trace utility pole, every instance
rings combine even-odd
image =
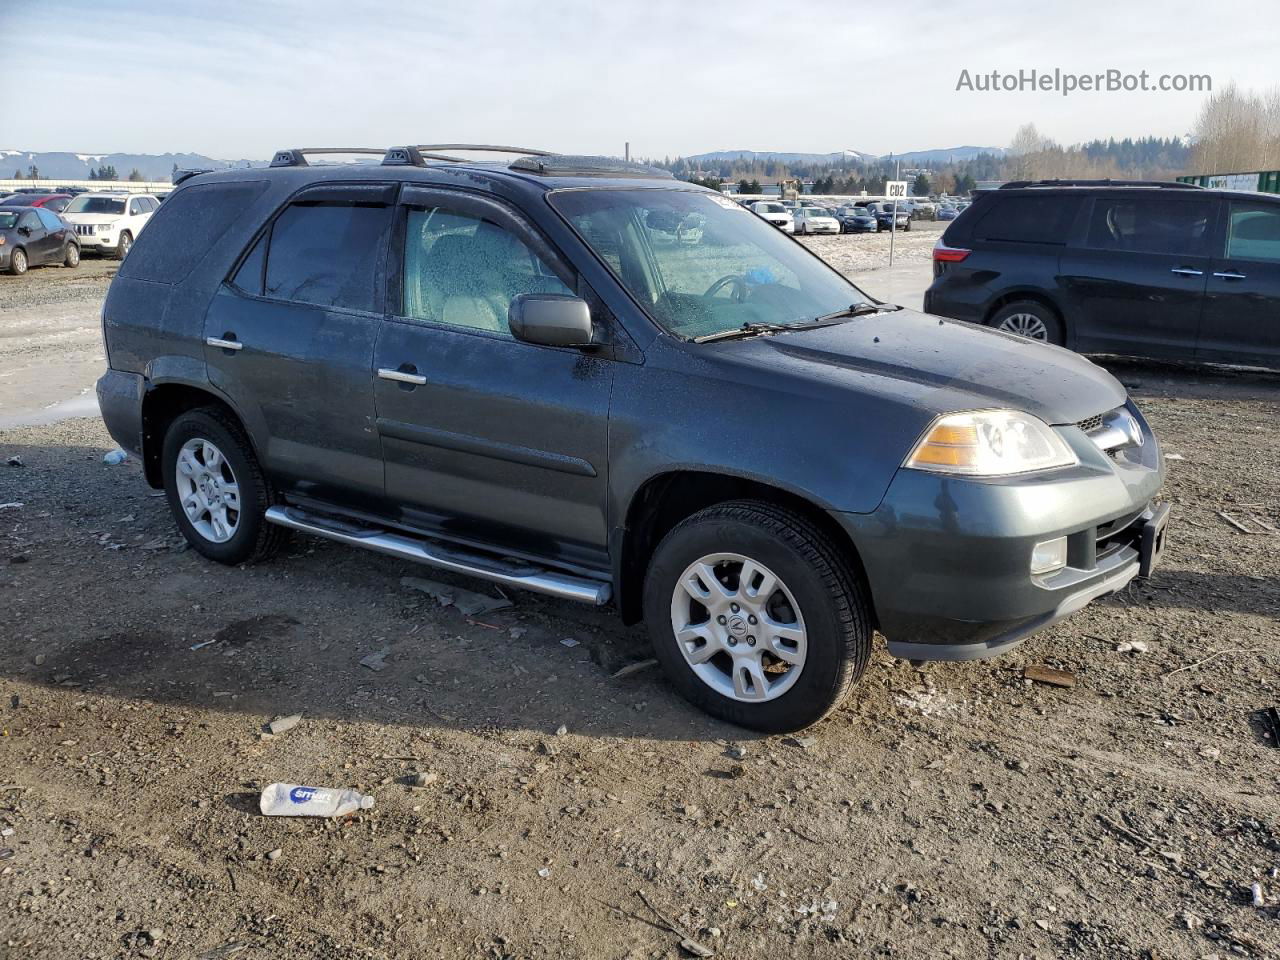
[[[628,140],[624,145],[624,159],[629,162],[630,160],[630,145]]]

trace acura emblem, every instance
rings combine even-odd
[[[1134,416],[1127,414],[1125,420],[1125,430],[1132,445],[1141,447],[1144,443],[1144,436],[1140,425]]]

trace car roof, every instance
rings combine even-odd
[[[538,172],[514,168],[511,162],[497,161],[432,162],[422,166],[367,163],[344,163],[270,167],[245,168],[196,174],[184,180],[181,185],[216,182],[267,181],[292,184],[296,189],[317,182],[367,182],[371,180],[440,185],[474,185],[478,177],[494,182],[504,181],[533,192],[544,193],[557,190],[595,188],[606,189],[660,189],[700,192],[721,196],[718,191],[673,178],[664,171],[649,170],[637,164],[625,167],[618,160],[619,173]]]
[[[1280,203],[1280,195],[1246,190],[1219,188],[1206,188],[1188,184],[1161,185],[1156,182],[1133,182],[1116,181],[1109,183],[1090,183],[1036,184],[1032,183],[1004,186],[997,189],[980,191],[979,196],[1029,195],[1101,193],[1107,194],[1124,193],[1139,195],[1156,195],[1200,199],[1211,197],[1266,199]]]

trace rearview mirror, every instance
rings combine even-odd
[[[508,322],[512,334],[521,341],[548,346],[569,346],[584,347],[593,344],[593,325],[588,304],[579,297],[554,294],[518,294],[511,302],[508,313]]]

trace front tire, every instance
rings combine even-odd
[[[997,329],[1042,342],[1063,346],[1065,340],[1062,322],[1053,310],[1040,302],[1028,300],[1010,302],[999,308],[988,321],[989,325]]]
[[[10,262],[9,271],[11,275],[20,276],[26,273],[29,265],[26,253],[23,249],[17,248],[12,252]]]
[[[863,584],[828,536],[798,513],[759,501],[734,501],[708,507],[681,522],[666,535],[653,554],[644,582],[644,612],[656,655],[671,682],[688,701],[727,722],[769,733],[793,732],[821,720],[839,705],[868,664],[872,633],[870,607]]]
[[[276,501],[274,489],[259,464],[244,430],[231,414],[218,407],[202,407],[180,414],[166,430],[162,452],[163,485],[172,514],[183,536],[196,551],[211,560],[230,565],[265,560],[274,554],[285,537],[286,530],[265,520],[265,510]]]
[[[132,245],[132,238],[130,233],[126,232],[120,235],[115,253],[116,260],[123,260],[127,255]]]
[[[74,268],[78,266],[80,262],[80,251],[78,245],[72,243],[68,243],[64,252],[64,266]]]

